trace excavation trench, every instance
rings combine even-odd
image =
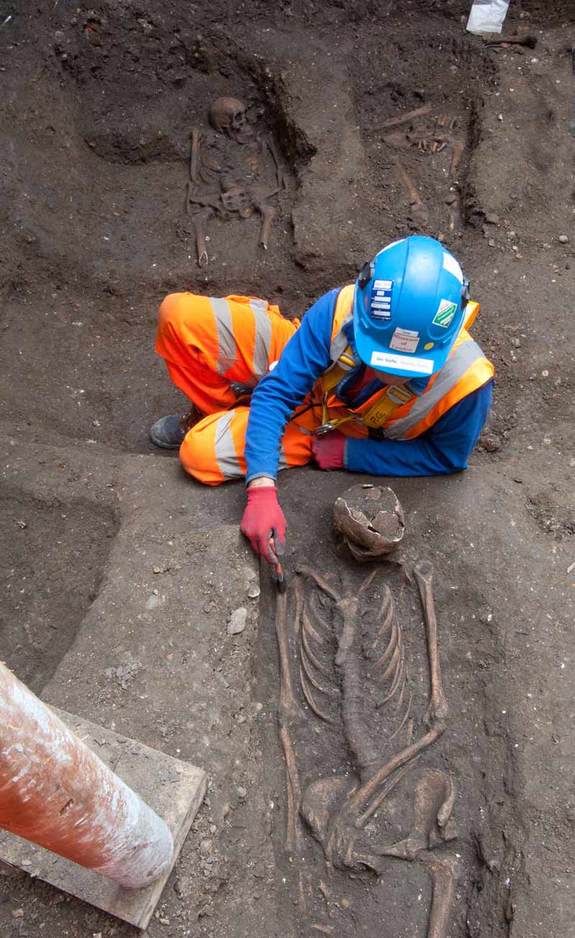
[[[421,739],[429,682],[424,625],[418,593],[399,565],[381,564],[359,623],[362,634],[376,625],[385,586],[393,597],[408,677],[396,681],[414,699],[409,717],[390,731],[384,706],[366,724],[360,745],[349,745],[340,703],[345,675],[334,667],[341,624],[325,606],[324,672],[312,663],[319,643],[312,638],[303,666],[293,627],[287,641],[296,712],[282,714],[273,588],[264,573],[257,640],[227,635],[227,616],[244,600],[244,561],[235,526],[243,504],[240,486],[203,492],[182,477],[174,455],[154,453],[146,435],[153,419],[187,407],[152,350],[157,305],[168,291],[264,296],[293,318],[324,291],[348,282],[381,245],[418,229],[441,238],[461,260],[484,307],[474,333],[499,369],[493,431],[466,473],[452,478],[392,481],[406,510],[406,564],[433,562],[440,655],[449,709],[446,729],[418,760],[417,774],[454,779],[453,836],[436,850],[454,869],[449,938],[568,933],[553,917],[569,905],[542,873],[540,842],[549,840],[558,878],[565,876],[573,812],[569,792],[569,630],[559,623],[573,524],[565,457],[569,440],[570,362],[565,357],[571,302],[551,291],[568,290],[569,246],[556,238],[572,221],[560,167],[569,165],[567,67],[561,30],[547,32],[540,51],[488,47],[462,28],[468,4],[312,2],[203,6],[104,3],[59,5],[8,20],[0,33],[6,59],[1,155],[3,256],[0,322],[0,420],[7,442],[7,472],[19,443],[49,468],[38,462],[36,491],[12,478],[2,497],[5,596],[1,654],[36,691],[50,682],[50,700],[79,709],[85,670],[98,705],[97,718],[207,767],[213,783],[154,928],[168,922],[176,938],[376,935],[411,938],[428,933],[432,879],[425,864],[386,854],[377,872],[363,863],[327,862],[319,825],[297,813],[296,833],[287,844],[286,752],[297,762],[301,797],[325,778],[340,795],[408,730]],[[194,128],[212,156],[232,145],[212,138],[208,107],[220,96],[243,100],[257,136],[276,149],[284,183],[269,200],[275,210],[267,252],[258,243],[261,215],[228,185],[232,211],[214,210],[206,224],[208,266],[198,266],[193,216],[185,211]],[[305,561],[338,589],[356,594],[364,574],[335,543],[330,520],[333,500],[358,478],[306,469],[283,475],[280,489],[289,525],[287,621],[293,623],[295,570]],[[41,938],[44,919],[73,936],[127,934],[121,927],[28,881],[4,887],[3,934],[20,933],[14,906],[40,895],[42,912],[27,923],[29,935]],[[374,810],[364,826],[370,847],[402,841],[413,828],[417,781],[407,773],[393,792],[393,812]],[[60,472],[59,451],[76,466],[74,478],[109,487],[108,508],[52,485]],[[218,560],[218,537],[226,524],[225,556],[237,558],[233,595]],[[354,677],[346,730],[374,699],[368,681],[363,702]],[[113,508],[115,475],[106,465],[122,465],[121,528]],[[108,552],[112,543],[123,575],[116,583]],[[569,12],[558,2],[552,23],[560,27]],[[523,10],[535,30],[539,3]],[[105,668],[98,647],[99,629],[106,635]],[[521,29],[526,19],[511,11],[511,27]],[[533,167],[550,167],[548,185]],[[90,620],[94,596],[105,597]]]

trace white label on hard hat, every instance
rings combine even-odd
[[[394,332],[390,342],[390,348],[395,349],[399,351],[412,353],[416,351],[419,339],[419,332],[398,327],[394,331]]]
[[[443,252],[443,268],[454,276],[455,276],[459,283],[463,284],[463,275],[462,270],[458,262],[452,255],[445,251]]]
[[[372,316],[376,319],[382,320],[387,320],[391,318],[391,301],[393,289],[393,281],[389,280],[375,280],[373,286],[370,307]]]
[[[376,367],[384,369],[391,368],[422,374],[431,374],[433,370],[433,363],[431,359],[408,356],[404,356],[380,351],[374,351],[371,356],[370,364]]]

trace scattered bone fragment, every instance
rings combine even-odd
[[[393,490],[387,487],[374,486],[367,489],[360,484],[353,486],[336,499],[333,510],[333,519],[335,528],[343,537],[354,558],[359,561],[368,561],[380,559],[397,548],[403,538],[405,527],[404,513],[400,503]]]
[[[491,37],[485,41],[487,46],[502,46],[513,45],[524,46],[533,50],[536,46],[538,41],[537,37],[531,34],[524,35],[516,35],[505,37]]]
[[[424,105],[422,106],[400,115],[387,119],[380,124],[377,129],[385,129],[399,126],[405,123],[408,123],[418,118],[429,114],[431,109],[430,105]]]

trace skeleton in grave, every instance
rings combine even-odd
[[[341,722],[348,747],[356,767],[356,775],[331,776],[313,781],[301,795],[299,774],[289,728],[301,724],[301,714],[293,692],[287,645],[287,606],[278,601],[277,629],[281,668],[280,733],[288,776],[288,850],[299,847],[298,809],[331,865],[356,870],[368,868],[382,875],[387,857],[423,862],[432,879],[432,899],[427,938],[446,938],[455,881],[455,858],[435,849],[456,838],[451,816],[455,799],[454,784],[448,771],[418,765],[419,757],[440,738],[446,727],[448,707],[441,680],[436,620],[432,591],[432,569],[430,563],[418,563],[414,569],[425,617],[431,688],[425,730],[415,739],[401,626],[396,619],[391,592],[386,585],[380,593],[379,607],[373,619],[362,613],[361,598],[371,586],[374,574],[369,575],[359,594],[339,595],[324,579],[308,568],[300,572],[316,586],[306,600],[296,591],[296,629],[299,648],[299,682],[307,705],[316,718],[328,724]]]
[[[205,267],[208,263],[206,240],[208,223],[215,217],[225,220],[235,217],[246,219],[257,213],[261,216],[260,245],[267,250],[272,222],[277,210],[269,201],[284,188],[285,184],[278,156],[273,143],[258,134],[248,118],[248,109],[243,101],[229,97],[220,97],[214,101],[209,112],[209,118],[213,131],[202,132],[197,128],[192,129],[189,174],[186,198],[186,211],[192,221],[199,267]]]

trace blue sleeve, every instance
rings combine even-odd
[[[407,441],[389,440],[349,439],[346,444],[345,468],[351,471],[387,476],[407,476],[411,477],[453,473],[467,468],[467,460],[476,444],[487,417],[492,397],[492,382],[490,381],[452,407],[422,436]]]
[[[245,452],[247,467],[246,481],[262,476],[276,478],[281,440],[287,420],[295,408],[302,402],[317,380],[331,364],[330,351],[332,324],[336,299],[339,291],[335,289],[329,292],[314,303],[304,317],[301,325],[284,348],[278,363],[272,371],[259,381],[252,395],[246,440]]]

